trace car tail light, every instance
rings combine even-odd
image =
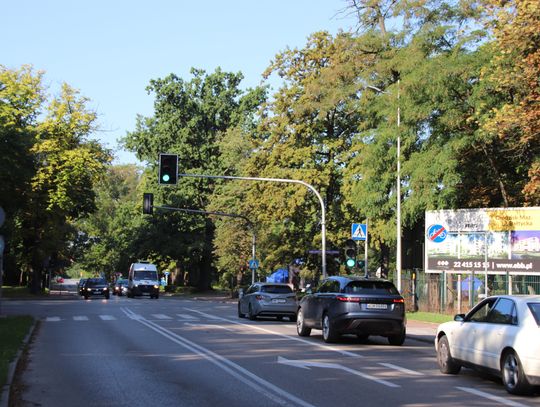
[[[361,299],[360,297],[337,296],[336,298],[338,301],[345,302],[349,302],[358,303],[362,300]]]
[[[396,303],[404,303],[404,299],[402,298],[398,298],[400,299],[394,299],[393,302]]]

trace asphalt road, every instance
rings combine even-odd
[[[361,343],[354,337],[344,337],[338,344],[328,345],[323,342],[319,331],[313,331],[310,338],[298,338],[293,323],[271,319],[252,321],[236,317],[236,303],[165,298],[160,299],[113,297],[109,300],[98,298],[86,300],[73,296],[63,300],[18,301],[12,300],[3,302],[3,311],[8,314],[31,314],[40,320],[26,359],[25,369],[18,375],[18,388],[23,391],[12,401],[14,406],[213,406],[351,406],[459,406],[540,406],[540,396],[520,397],[508,395],[498,379],[465,369],[457,376],[443,375],[438,370],[432,344],[408,338],[402,347],[389,346],[385,338],[373,338]]]

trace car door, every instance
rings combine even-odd
[[[462,322],[450,332],[450,346],[452,355],[458,359],[472,363],[482,365],[483,356],[477,351],[484,346],[484,343],[477,343],[478,331],[483,331],[488,321],[488,314],[498,298],[488,298],[480,303],[467,314]]]
[[[324,281],[319,292],[316,295],[316,311],[314,316],[315,320],[316,327],[322,327],[322,318],[325,311],[328,310],[336,296],[339,291],[339,282],[335,280],[329,279]]]
[[[317,324],[316,317],[318,311],[319,301],[319,297],[318,295],[323,288],[326,281],[327,280],[323,280],[311,293],[307,295],[302,299],[301,306],[303,311],[304,319],[309,326],[314,326]]]
[[[478,337],[478,343],[483,344],[482,346],[478,346],[478,351],[482,353],[482,365],[492,369],[500,370],[500,359],[502,351],[507,345],[513,346],[514,340],[519,328],[519,324],[515,302],[511,298],[499,298],[489,313],[487,323],[479,327],[476,333]]]
[[[248,310],[248,307],[250,296],[254,291],[254,289],[255,285],[251,285],[245,292],[243,296],[240,300],[240,305],[241,313],[246,314],[247,314]]]

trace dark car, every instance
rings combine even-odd
[[[127,294],[128,284],[128,280],[123,278],[118,278],[115,283],[113,287],[113,292],[112,290],[113,295],[116,295],[121,296],[125,294]]]
[[[238,317],[243,318],[246,314],[250,320],[254,320],[259,316],[271,316],[280,319],[284,316],[288,317],[293,322],[296,318],[297,303],[296,296],[289,284],[262,282],[258,282],[249,287],[245,293],[240,293],[238,305]]]
[[[310,292],[300,300],[297,315],[297,332],[299,336],[309,336],[312,329],[321,329],[324,342],[335,342],[341,334],[356,334],[360,339],[365,340],[371,335],[377,335],[387,337],[390,344],[395,345],[402,345],[405,339],[406,329],[405,307],[404,300],[394,285],[390,281],[360,277],[346,277],[332,276],[322,281],[315,292]]]
[[[88,278],[81,278],[78,284],[78,294],[82,296],[84,292],[84,285],[87,279]]]
[[[110,297],[110,292],[109,287],[107,281],[103,278],[90,278],[85,281],[83,292],[83,296],[87,299],[91,296],[99,295],[103,296],[107,299],[111,298]]]

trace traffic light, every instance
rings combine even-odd
[[[348,270],[349,269],[353,269],[356,265],[357,250],[357,246],[355,241],[351,239],[348,239],[345,243],[344,253],[345,257],[345,264]]]
[[[153,213],[153,194],[151,193],[144,193],[143,196],[143,214],[147,214],[152,215]]]
[[[159,184],[170,185],[176,185],[178,176],[178,155],[174,154],[160,154],[159,159]]]

